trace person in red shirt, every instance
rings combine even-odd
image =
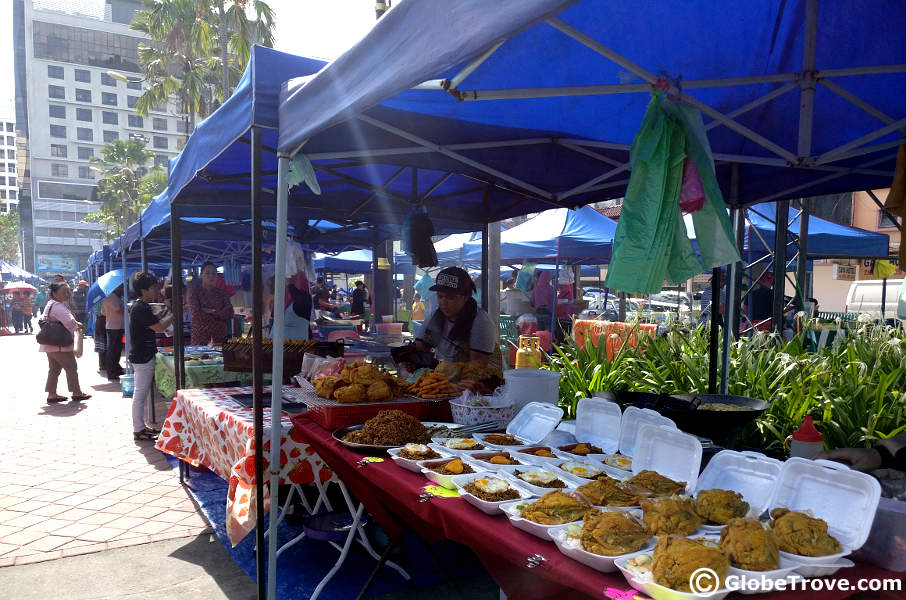
[[[201,284],[190,288],[188,295],[187,302],[191,318],[191,344],[201,346],[223,342],[227,336],[227,323],[234,315],[229,293],[217,287],[217,269],[213,263],[207,262],[202,266],[201,277]]]

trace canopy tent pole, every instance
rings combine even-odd
[[[550,308],[552,313],[550,323],[551,342],[554,343],[556,340],[555,330],[554,328],[557,321],[556,313],[557,315],[559,278],[560,268],[560,239],[558,236],[557,245],[557,254],[555,266],[554,287],[554,293],[553,306]]]
[[[490,224],[485,224],[482,232],[481,249],[481,308],[488,312],[492,274],[490,271],[490,257],[489,240]]]
[[[126,356],[126,364],[128,370],[130,363],[129,356],[131,345],[131,328],[129,325],[130,312],[129,303],[129,290],[127,270],[127,265],[125,248],[121,248],[122,282],[123,287],[124,309],[124,318],[125,328],[124,337],[125,341],[124,346],[124,352]]]
[[[262,246],[261,168],[262,152],[261,129],[252,125],[251,130],[251,201],[253,318],[252,327],[253,349],[252,355],[255,457],[256,513],[256,568],[257,598],[261,600],[266,597],[266,586],[267,582],[264,522],[263,413],[263,358],[262,321],[263,317]]]
[[[715,394],[717,390],[718,350],[718,332],[720,320],[719,304],[720,292],[720,275],[721,270],[718,266],[712,269],[711,286],[712,293],[711,295],[712,301],[710,315],[711,319],[709,331],[709,358],[708,381],[708,394]],[[715,310],[715,301],[717,305],[717,310]]]
[[[744,260],[737,265],[733,286],[733,294],[731,299],[734,307],[734,317],[732,321],[732,331],[737,335],[739,335],[742,309],[741,297],[743,277],[747,265]],[[744,208],[740,208],[740,217],[735,224],[735,234],[737,246],[742,256],[745,246],[745,231],[747,220],[747,210]],[[734,165],[734,170],[738,172],[738,165]]]
[[[181,230],[180,207],[175,202],[171,207],[170,223],[171,235],[171,270],[172,302],[174,317],[174,370],[176,389],[183,389],[185,383],[184,374],[184,334],[183,315],[184,317],[182,278]]]
[[[776,202],[775,219],[774,260],[773,293],[772,324],[772,330],[779,334],[783,334],[783,316],[785,301],[786,252],[788,228],[789,200],[781,200]]]
[[[274,279],[275,283],[272,338],[274,342],[273,347],[272,385],[271,396],[271,433],[270,440],[271,448],[269,465],[271,500],[269,521],[270,525],[267,554],[268,560],[267,585],[267,600],[275,600],[276,596],[278,493],[280,462],[280,449],[282,409],[283,354],[285,302],[286,268],[285,262],[287,233],[288,191],[286,177],[289,165],[289,158],[281,156],[278,163],[275,266]],[[263,529],[263,521],[259,521],[258,530]],[[258,554],[264,554],[260,545]]]
[[[488,264],[490,273],[495,273],[498,275],[493,279],[495,284],[490,291],[487,304],[489,313],[499,332],[500,313],[501,315],[500,306],[499,278],[501,263],[501,229],[499,221],[489,224],[487,233],[488,241],[489,257]]]
[[[728,268],[724,301],[725,306],[723,340],[723,351],[721,363],[721,371],[720,394],[728,395],[730,349],[732,340],[738,333],[738,288],[737,275],[742,263],[741,257],[740,261],[736,261],[730,264]],[[738,165],[734,165],[731,172],[730,199],[734,207],[731,211],[731,220],[735,232],[739,231],[740,223],[743,219],[743,209],[737,207],[739,196],[739,170]],[[736,244],[742,257],[742,245]]]
[[[797,263],[797,290],[799,297],[800,310],[804,310],[806,300],[809,295],[808,275],[807,270],[808,252],[809,210],[809,201],[805,199],[800,199],[800,205],[801,209],[800,216]]]

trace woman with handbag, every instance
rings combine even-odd
[[[83,393],[80,387],[74,350],[74,334],[84,328],[75,318],[67,305],[72,293],[67,283],[51,283],[50,288],[50,296],[39,324],[40,330],[36,336],[39,345],[39,351],[47,354],[49,369],[45,389],[48,394],[47,403],[55,403],[66,401],[66,397],[57,394],[57,383],[61,370],[65,370],[68,388],[74,401],[86,400],[92,396]]]

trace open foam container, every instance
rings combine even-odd
[[[719,489],[737,491],[750,506],[750,513],[759,516],[768,509],[774,492],[776,482],[782,467],[782,462],[757,452],[743,451],[723,450],[712,457],[709,463],[699,476],[694,491],[695,496],[702,490]],[[706,526],[711,527],[722,528],[722,526]]]
[[[686,482],[686,493],[690,493],[696,488],[703,451],[701,443],[696,437],[671,428],[658,425],[644,424],[639,428],[634,444],[634,452],[632,468],[633,475],[645,470],[654,471],[673,480]]]
[[[818,557],[789,556],[801,562],[812,563],[826,562],[859,549],[868,538],[880,499],[881,491],[879,482],[870,475],[852,470],[840,463],[824,460],[812,460],[794,457],[787,460],[782,466],[768,508],[787,508],[794,511],[810,511],[812,515],[827,522],[828,532],[840,542],[843,552],[832,556]]]
[[[510,434],[523,441],[528,445],[533,445],[537,444],[547,437],[558,425],[563,415],[562,409],[550,403],[528,402],[519,412],[507,426],[506,433]]]

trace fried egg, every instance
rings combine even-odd
[[[492,477],[482,477],[474,480],[475,487],[485,493],[492,494],[503,492],[509,489],[509,485],[506,481]]]
[[[604,462],[608,465],[623,470],[631,471],[632,465],[632,459],[624,455],[618,453],[605,457]]]
[[[560,468],[565,471],[584,478],[592,479],[599,475],[602,471],[589,464],[575,461],[568,461],[560,465]]]
[[[474,439],[468,438],[451,438],[446,441],[445,444],[446,447],[452,449],[465,450],[472,449],[476,443]]]
[[[557,475],[555,473],[548,471],[528,471],[517,474],[519,478],[533,485],[539,485],[548,484],[558,479]]]
[[[427,454],[431,451],[426,445],[422,444],[409,443],[404,446],[404,450],[409,454],[414,455],[418,455]]]

